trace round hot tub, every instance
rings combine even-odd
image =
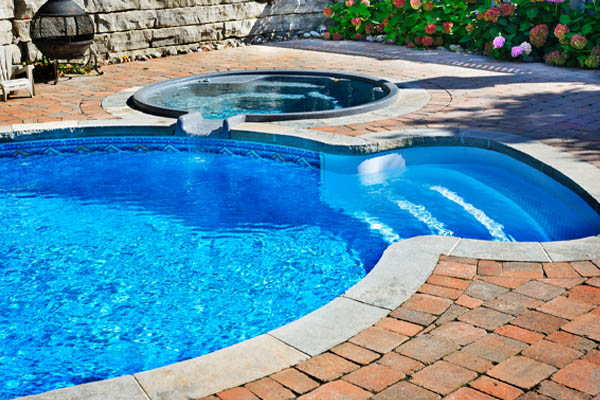
[[[398,95],[398,88],[391,82],[377,78],[361,75],[319,71],[265,70],[237,71],[199,75],[169,80],[149,85],[135,93],[132,99],[133,105],[142,111],[157,115],[169,117],[178,117],[189,112],[198,112],[206,119],[224,119],[238,115],[245,115],[246,122],[254,122],[328,118],[345,116],[373,111],[394,104]]]

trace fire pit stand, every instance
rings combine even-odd
[[[84,66],[88,66],[93,62],[92,66],[99,75],[104,74],[98,68],[97,55],[90,47],[93,42],[95,32],[93,20],[86,11],[71,0],[49,0],[38,10],[31,21],[30,32],[33,43],[48,60],[54,60],[55,85],[58,81],[58,60],[71,60],[77,58],[83,58],[89,48],[89,58]]]

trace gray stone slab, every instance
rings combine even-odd
[[[362,280],[346,292],[344,296],[365,303],[388,309],[394,309],[415,293],[426,280],[434,269],[441,254],[448,254],[459,240],[458,238],[434,236],[420,236],[395,243],[387,248],[382,257],[370,273]]]
[[[550,261],[540,244],[536,242],[497,242],[468,239],[463,239],[449,255],[460,257],[464,257],[502,261],[519,261],[546,262]]]
[[[339,297],[328,304],[313,312],[291,323],[270,332],[272,336],[312,356],[319,354],[347,340],[364,329],[370,326],[388,314],[389,310],[367,305],[348,298]]]
[[[122,377],[55,390],[32,396],[22,397],[16,400],[112,400],[149,400],[132,375],[128,375]]]
[[[134,375],[151,400],[186,400],[199,398],[261,378],[293,365],[308,358],[308,356],[295,349],[268,335],[262,335],[249,340],[207,355],[149,371],[139,373]]]
[[[558,262],[575,261],[595,259],[600,258],[600,237],[598,236],[576,240],[555,242],[550,242],[542,243],[543,247],[550,257],[552,261]]]

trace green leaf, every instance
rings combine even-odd
[[[584,25],[582,29],[582,34],[585,35],[586,35],[593,32],[593,25],[591,23],[587,23],[589,24]]]
[[[532,19],[536,17],[538,13],[539,9],[534,7],[532,7],[527,10],[526,14],[529,19]]]
[[[519,27],[520,32],[521,31],[526,31],[530,30],[531,26],[531,23],[528,21],[522,21]]]
[[[562,15],[561,15],[559,19],[560,23],[564,25],[568,25],[571,21],[570,17],[568,15],[564,14]]]

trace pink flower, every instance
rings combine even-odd
[[[379,33],[383,33],[384,32],[385,24],[381,23],[377,25],[377,28],[376,28]]]
[[[453,23],[454,22],[443,22],[443,32],[447,34],[451,34],[452,33]]]
[[[370,0],[361,0],[361,4],[365,4],[368,8],[370,5]]]
[[[430,36],[426,36],[422,38],[422,44],[427,47],[433,45],[433,38]]]
[[[349,7],[350,7],[354,5],[354,0],[346,0],[345,3],[346,6]]]
[[[600,67],[600,55],[598,55],[590,54],[584,61],[584,65],[589,68],[594,69],[596,69]]]
[[[522,53],[523,55],[523,51],[522,47],[518,46],[513,46],[511,50],[511,56],[514,58],[519,57]]]
[[[333,10],[330,8],[328,7],[324,9],[323,12],[324,15],[329,18],[332,17],[333,13]]]
[[[552,52],[545,55],[544,59],[547,64],[552,65],[564,65],[566,62],[567,58],[563,53],[558,50]]]
[[[408,42],[407,46],[405,47],[410,48],[414,48],[414,43],[412,42]]]
[[[522,49],[525,55],[529,56],[530,55],[532,51],[532,47],[531,44],[525,41],[520,44],[520,46]]]
[[[365,33],[369,35],[371,35],[375,30],[375,26],[371,23],[370,23],[366,25],[365,29]]]
[[[570,30],[567,25],[558,24],[555,28],[553,33],[558,39],[563,40],[565,37],[566,33],[570,32]]]
[[[428,24],[425,29],[425,32],[430,35],[435,33],[437,30],[437,26],[434,24]]]
[[[572,37],[570,43],[573,48],[581,50],[582,49],[587,45],[588,40],[583,36],[577,34]]]
[[[336,31],[333,35],[333,39],[337,41],[341,40],[343,39],[343,35],[341,33],[337,32]]]
[[[326,40],[330,40],[332,39],[332,35],[331,32],[325,32],[323,36],[323,39]]]
[[[403,8],[406,2],[406,0],[394,0],[394,5],[398,8]]]
[[[361,34],[357,32],[353,37],[354,40],[362,40],[362,36]]]
[[[495,37],[492,43],[494,48],[497,49],[502,48],[504,45],[506,40],[502,35]]]
[[[533,46],[538,47],[543,47],[547,40],[549,34],[549,30],[547,24],[541,24],[534,27],[530,30],[530,42]]]
[[[351,24],[358,28],[361,25],[362,21],[360,18],[352,18],[351,20]]]
[[[410,4],[411,6],[414,10],[418,10],[421,6],[422,5],[421,0],[410,0]]]
[[[432,11],[434,9],[434,5],[432,1],[426,1],[423,5],[423,9],[428,12]]]
[[[420,36],[415,36],[415,37],[414,41],[416,45],[420,46],[422,44],[422,40]]]

